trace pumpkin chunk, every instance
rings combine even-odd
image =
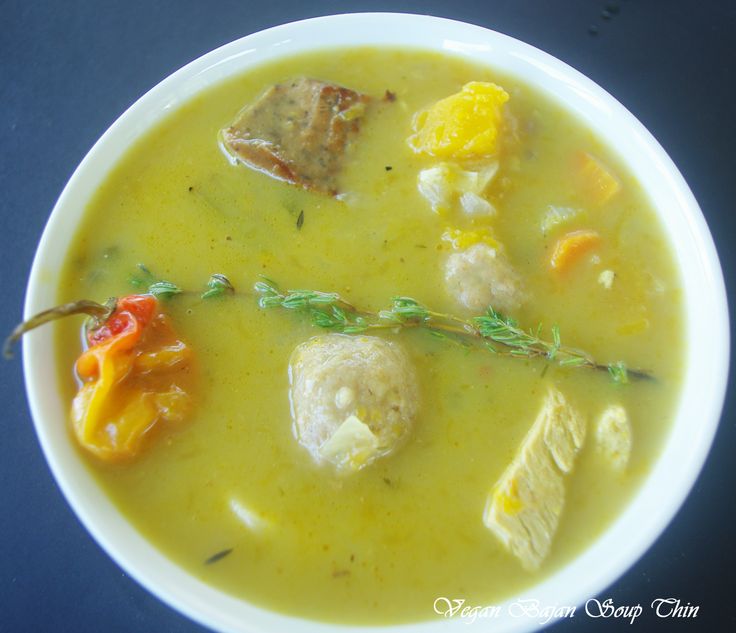
[[[596,231],[586,229],[571,232],[562,237],[556,244],[550,262],[551,267],[558,271],[562,271],[568,268],[583,255],[599,244],[600,240],[600,236]]]
[[[429,108],[418,113],[415,117],[413,126],[415,133],[408,140],[409,144],[415,152],[445,159],[466,160],[476,160],[496,154],[499,131],[502,121],[502,106],[509,98],[508,93],[496,84],[488,82],[470,82],[463,86],[460,92],[440,100]]]
[[[607,203],[621,188],[620,182],[608,168],[599,160],[585,151],[580,151],[575,156],[575,164],[578,186],[584,197],[592,204],[596,206],[601,206]]]

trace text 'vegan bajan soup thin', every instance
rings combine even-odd
[[[90,329],[81,359],[77,321],[59,325],[58,358],[72,407],[70,427],[86,463],[120,510],[161,551],[201,579],[233,595],[281,612],[327,621],[383,624],[432,618],[437,596],[463,597],[471,604],[494,604],[535,583],[579,554],[619,514],[658,454],[677,399],[683,354],[680,287],[667,242],[636,180],[592,132],[555,103],[514,78],[446,55],[416,51],[359,49],[319,52],[265,65],[201,94],[174,112],[130,148],[91,201],[63,271],[58,300],[120,298],[103,326]]]

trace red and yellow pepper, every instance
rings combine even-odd
[[[73,430],[82,447],[106,461],[119,461],[133,457],[140,451],[144,439],[161,423],[176,423],[184,418],[190,406],[190,397],[184,387],[190,382],[191,352],[187,345],[178,339],[172,329],[168,318],[161,312],[156,297],[145,294],[119,298],[112,313],[102,326],[89,332],[87,336],[89,347],[76,361],[76,372],[82,384],[72,403]]]

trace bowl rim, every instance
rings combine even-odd
[[[553,574],[501,604],[508,616],[508,605],[521,599],[539,600],[541,604],[578,606],[601,592],[632,566],[666,528],[686,498],[702,468],[715,434],[724,402],[729,367],[730,331],[724,279],[714,244],[700,208],[679,171],[656,140],[630,112],[597,84],[555,57],[513,38],[478,25],[425,15],[401,13],[352,13],[317,17],[280,25],[242,37],[203,55],[172,74],[142,96],[111,125],[82,160],[62,192],[46,224],[30,273],[24,311],[26,318],[52,304],[58,284],[56,278],[67,251],[65,236],[72,236],[92,192],[136,137],[203,89],[272,60],[311,51],[371,44],[449,52],[518,76],[510,67],[527,69],[521,79],[530,82],[590,124],[594,115],[600,122],[625,126],[620,139],[596,130],[631,169],[641,168],[646,177],[641,180],[673,249],[684,290],[686,355],[682,389],[676,415],[658,458],[624,510],[584,551]],[[53,348],[53,333],[47,329],[33,332],[23,340],[24,376],[35,429],[50,469],[70,506],[96,541],[136,581],[173,608],[205,626],[224,631],[279,631],[370,630],[374,627],[332,624],[292,617],[229,596],[194,577],[167,558],[145,540],[102,493],[68,441],[65,425],[51,425],[65,409],[60,397],[59,380],[48,361],[48,350]],[[408,624],[375,627],[385,632],[423,633],[461,629],[467,622],[437,619]],[[507,632],[531,630],[544,624],[540,620],[507,617],[493,621],[495,630]],[[709,319],[709,336],[697,333],[696,324]],[[666,188],[666,193],[653,191],[654,183]],[[671,204],[664,211],[659,199]]]

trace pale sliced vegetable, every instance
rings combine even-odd
[[[496,175],[498,168],[498,163],[494,161],[477,170],[465,170],[454,164],[444,162],[419,172],[417,183],[418,191],[431,205],[434,212],[442,214],[450,211],[459,205],[468,213],[463,204],[461,199],[464,194],[473,194],[478,198],[483,200],[480,196]],[[490,216],[495,210],[488,202],[483,213]]]
[[[611,289],[612,286],[615,279],[615,275],[614,271],[608,269],[601,272],[598,277],[598,283],[602,285],[606,289]]]
[[[460,206],[466,214],[473,216],[484,216],[488,217],[496,215],[496,209],[489,201],[473,192],[465,192],[460,197]]]
[[[626,467],[630,457],[632,445],[632,434],[630,422],[626,411],[622,405],[610,405],[602,414],[596,426],[596,442],[598,450],[603,454],[610,465],[617,471],[622,472]]]
[[[483,518],[484,524],[521,563],[527,571],[537,570],[549,553],[564,505],[564,474],[570,472],[577,454],[585,441],[585,420],[566,400],[561,391],[551,388],[534,423],[524,439],[517,455],[504,472],[489,495]]]
[[[255,532],[261,532],[272,525],[271,521],[267,519],[264,515],[250,508],[245,504],[234,497],[230,497],[228,504],[231,510],[238,520],[249,529]]]
[[[564,225],[572,221],[582,213],[582,210],[578,208],[549,205],[542,219],[540,226],[542,233],[545,235],[558,226]]]
[[[358,470],[376,456],[380,449],[378,438],[373,434],[369,427],[360,420],[357,416],[351,415],[341,424],[332,436],[320,449],[322,457],[340,469],[345,469],[354,471]]]

